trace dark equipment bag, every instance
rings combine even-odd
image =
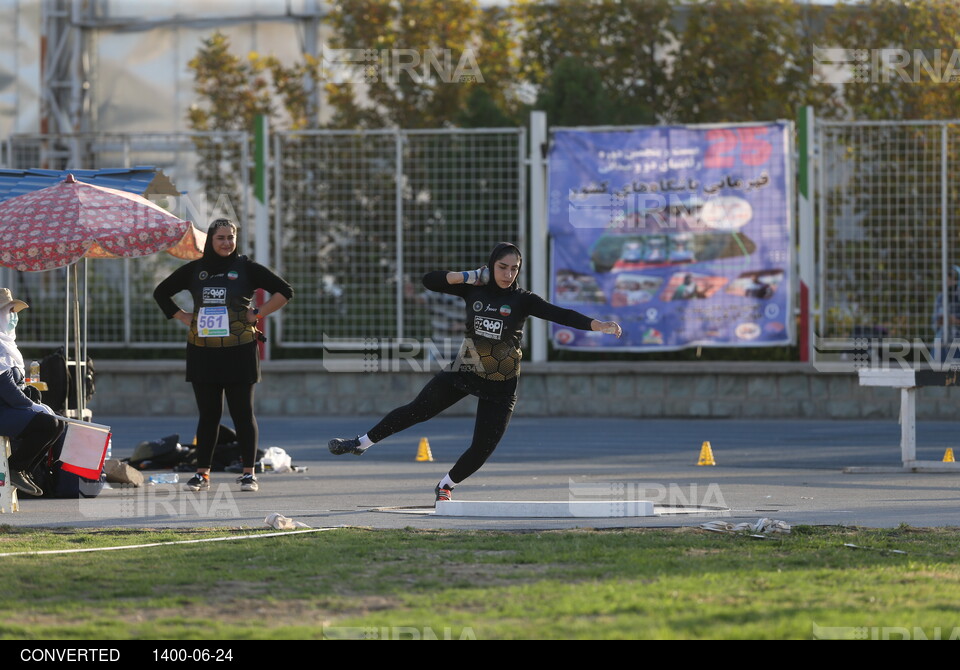
[[[43,402],[55,412],[62,414],[65,409],[76,409],[78,405],[76,384],[73,372],[77,366],[68,365],[64,353],[65,348],[61,347],[55,351],[43,357],[40,361],[40,380],[47,384],[48,390],[43,392]],[[84,372],[83,388],[84,394],[84,405],[88,404],[95,392],[95,372],[92,360],[88,358],[85,365],[80,366]]]
[[[95,498],[102,492],[104,485],[103,478],[92,480],[84,478],[74,473],[62,469],[62,463],[59,459],[66,435],[66,430],[57,442],[49,451],[46,458],[30,472],[31,479],[42,489],[44,498]],[[20,496],[31,497],[27,494],[20,492]]]
[[[172,434],[158,440],[141,442],[135,449],[128,461],[129,465],[139,470],[160,469],[172,469],[181,463],[190,449],[179,444],[179,434]]]

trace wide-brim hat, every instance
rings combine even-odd
[[[28,307],[27,303],[14,298],[10,288],[0,288],[0,310],[2,310],[13,304],[13,311],[18,312]]]

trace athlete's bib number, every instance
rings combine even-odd
[[[230,335],[229,320],[226,306],[220,307],[202,307],[199,312],[197,319],[197,329],[199,337],[224,337]]]

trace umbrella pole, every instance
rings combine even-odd
[[[83,374],[81,369],[80,348],[79,286],[78,279],[77,262],[72,265],[73,285],[74,285],[73,298],[73,311],[75,367],[74,374],[76,384],[77,398],[77,418],[83,420],[84,401],[82,391]]]
[[[64,329],[64,345],[63,352],[65,364],[68,364],[70,355],[70,340],[69,336],[71,319],[70,318],[71,293],[70,290],[70,268],[64,266],[65,278]]]
[[[75,264],[64,267],[65,276],[64,331],[64,345],[63,350],[65,371],[68,376],[70,375],[71,360],[71,356],[74,356],[74,370],[76,366],[75,358],[76,354],[71,348],[71,331],[74,324],[73,311],[73,303],[77,287],[75,284]],[[71,390],[68,385],[64,409],[64,413],[69,416],[70,411],[69,404]]]
[[[89,259],[84,258],[83,310],[82,348],[81,352],[83,364],[83,373],[81,387],[82,391],[81,400],[79,404],[82,412],[86,410],[86,400],[85,396],[86,386],[86,363],[88,359],[88,344],[89,340],[88,321],[89,312],[88,303],[88,269]]]

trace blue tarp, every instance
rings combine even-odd
[[[154,166],[136,166],[129,168],[115,168],[94,170],[86,169],[57,170],[35,169],[20,170],[14,169],[0,169],[0,202],[21,195],[52,186],[65,179],[68,174],[73,174],[78,181],[137,194],[143,196],[155,178],[160,174]]]

